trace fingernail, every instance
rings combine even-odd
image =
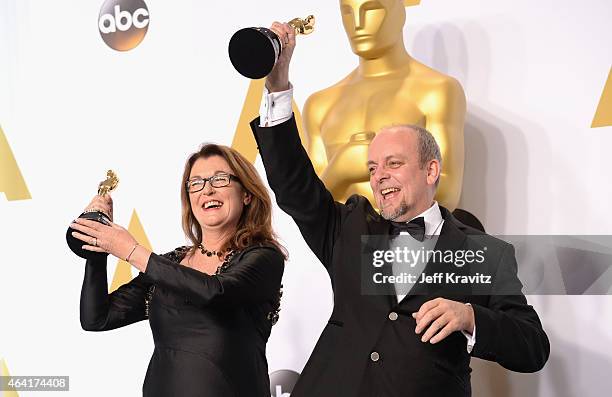
[[[421,340],[422,342],[426,342],[425,337],[422,337]]]

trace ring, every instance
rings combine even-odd
[[[96,247],[97,247],[97,238],[94,237],[94,239],[93,246]]]

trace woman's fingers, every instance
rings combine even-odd
[[[95,246],[87,245],[83,245],[81,248],[88,251],[99,252],[106,252],[105,250],[99,247]]]
[[[94,230],[75,221],[76,222],[74,222],[70,224],[70,228],[77,230],[85,234],[90,235],[94,232],[96,232]]]
[[[89,235],[77,232],[72,232],[72,236],[84,242],[93,246],[93,245],[97,245],[97,238]]]
[[[83,226],[87,227],[96,231],[100,231],[109,226],[107,226],[99,222],[83,218],[77,218],[74,222]]]
[[[83,223],[83,219],[79,218],[72,223],[70,225],[71,228],[92,236],[97,232],[97,230]]]

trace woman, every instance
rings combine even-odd
[[[128,262],[141,272],[138,276],[109,295],[105,259],[87,262],[81,296],[81,323],[84,330],[95,331],[114,329],[149,318],[155,345],[143,386],[143,396],[207,396],[216,397],[271,396],[265,348],[272,327],[278,317],[285,252],[276,239],[271,226],[271,200],[255,168],[235,150],[221,145],[207,144],[189,158],[185,166],[181,191],[183,229],[192,244],[160,256],[139,245],[127,230],[115,224],[106,225],[78,218],[71,226],[78,231],[72,234],[85,243],[83,248],[92,251],[109,253]],[[109,196],[96,196],[88,208],[101,210],[112,217],[112,202]]]

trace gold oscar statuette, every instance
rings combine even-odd
[[[231,38],[228,48],[230,59],[235,69],[244,76],[253,79],[259,79],[267,76],[272,70],[282,51],[283,44],[279,37],[272,30],[261,27],[251,27],[239,30]],[[314,31],[315,17],[310,15],[303,19],[299,18],[295,18],[287,23],[295,29],[296,35],[308,35]]]
[[[85,259],[92,259],[106,256],[107,254],[83,250],[82,247],[86,243],[73,237],[72,234],[75,230],[69,227],[66,234],[66,239],[69,247],[75,254]],[[102,196],[107,195],[114,191],[119,183],[119,179],[114,171],[108,169],[106,179],[100,182],[98,186],[98,195]],[[108,225],[112,224],[109,215],[95,208],[93,209],[87,210],[80,215],[79,218],[87,219],[99,222]]]

